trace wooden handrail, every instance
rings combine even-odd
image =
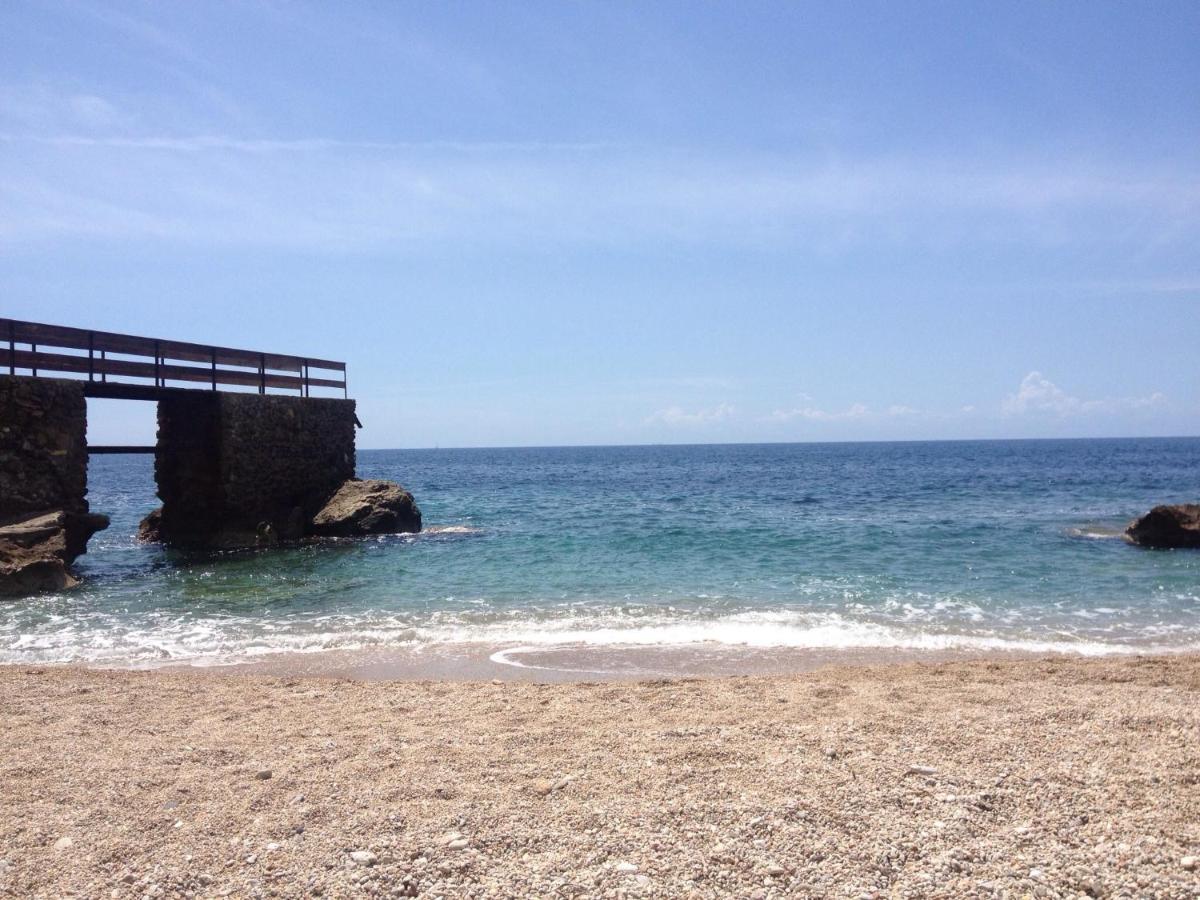
[[[206,383],[212,391],[222,385],[257,387],[262,394],[269,388],[297,391],[307,397],[311,387],[335,388],[347,393],[346,364],[336,361],[211,346],[0,318],[0,342],[7,341],[7,347],[0,346],[0,368],[7,367],[11,375],[24,368],[34,375],[45,372],[86,374],[88,380],[106,382],[109,375],[152,380],[155,387],[165,388],[168,381]],[[309,369],[340,373],[340,377],[313,377]],[[86,351],[86,355],[46,352],[44,348]],[[114,359],[110,354],[148,358],[149,361]],[[27,344],[29,349],[18,349],[16,344]],[[178,363],[199,363],[203,365],[182,365]]]

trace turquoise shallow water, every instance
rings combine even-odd
[[[1115,537],[1130,518],[1157,503],[1200,499],[1200,439],[495,449],[360,452],[359,475],[396,479],[414,490],[429,530],[424,534],[313,545],[271,552],[187,557],[135,543],[137,520],[154,505],[151,460],[146,457],[96,457],[89,474],[92,507],[114,518],[78,563],[86,584],[74,591],[0,605],[0,662],[89,661],[136,665],[240,661],[276,651],[443,646],[479,641],[520,645],[589,644],[675,645],[701,641],[765,647],[1072,650],[1088,654],[1200,649],[1200,553],[1141,551]]]

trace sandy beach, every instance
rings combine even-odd
[[[1179,656],[1119,660],[1045,659],[829,667],[798,675],[587,683],[365,681],[200,672],[114,672],[52,667],[0,668],[0,894],[17,897],[404,896],[441,897],[1196,897],[1200,886],[1200,657]]]

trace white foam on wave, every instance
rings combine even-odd
[[[471,614],[437,614],[416,622],[410,617],[381,614],[317,616],[300,620],[258,620],[247,617],[162,620],[133,627],[94,628],[65,618],[48,623],[45,630],[0,636],[0,662],[23,663],[83,662],[136,667],[188,664],[202,666],[248,662],[263,656],[282,653],[310,654],[331,651],[430,650],[471,644],[499,647],[492,659],[499,664],[520,666],[519,656],[532,650],[572,647],[659,648],[727,646],[767,650],[884,650],[1064,653],[1093,656],[1200,651],[1194,630],[1116,632],[1092,627],[1087,633],[1049,627],[1039,634],[1016,623],[1010,628],[951,630],[927,620],[902,619],[892,622],[847,617],[838,613],[790,610],[746,611],[711,617],[690,616],[663,609],[633,615],[620,609],[576,610],[573,614],[538,618],[522,610],[498,620],[483,620]]]
[[[565,646],[670,647],[722,644],[754,649],[845,650],[898,649],[923,651],[988,651],[1077,654],[1087,656],[1200,651],[1200,642],[1181,644],[1139,644],[1068,638],[1040,638],[981,633],[955,633],[902,628],[870,622],[854,622],[838,616],[793,616],[771,613],[753,613],[710,621],[630,627],[579,629],[523,629],[504,632],[489,629],[477,636],[477,640],[494,643],[516,643],[518,647],[497,651],[495,661],[512,665],[511,655],[521,652]]]
[[[1066,528],[1066,534],[1070,537],[1088,540],[1125,540],[1124,530],[1111,526],[1100,526],[1082,526]]]

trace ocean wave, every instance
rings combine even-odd
[[[1069,527],[1064,531],[1068,537],[1090,540],[1121,540],[1125,538],[1124,529],[1107,525],[1088,525],[1082,526]]]
[[[640,627],[561,628],[516,630],[484,629],[472,636],[480,643],[514,643],[524,647],[588,646],[665,647],[718,644],[758,649],[845,650],[896,649],[938,651],[1008,651],[1042,653],[1071,653],[1089,656],[1200,651],[1200,642],[1164,643],[1105,641],[1085,637],[1048,639],[992,633],[959,633],[914,629],[872,622],[856,622],[834,615],[803,620],[768,614],[753,614],[700,623],[657,624]]]
[[[1194,630],[1185,629],[1114,633],[1101,630],[1078,631],[1064,625],[1041,637],[1022,629],[966,628],[956,631],[929,622],[861,620],[836,613],[787,610],[744,611],[721,616],[702,617],[664,610],[630,614],[619,609],[581,611],[536,619],[524,610],[495,620],[495,610],[487,615],[464,613],[427,616],[341,615],[263,621],[240,617],[162,620],[130,627],[87,628],[65,619],[48,622],[39,630],[0,636],[0,663],[87,663],[141,668],[183,664],[205,666],[249,662],[270,654],[400,650],[427,651],[474,645],[497,648],[495,661],[511,665],[521,653],[558,648],[667,648],[728,646],[754,650],[884,650],[1061,653],[1095,656],[1200,651]]]

